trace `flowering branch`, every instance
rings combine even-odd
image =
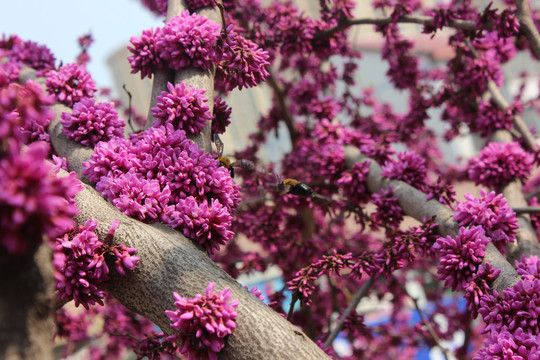
[[[441,236],[448,236],[455,237],[458,233],[460,227],[454,220],[453,210],[433,199],[427,201],[427,195],[421,192],[415,188],[399,180],[391,180],[384,178],[381,174],[382,170],[375,160],[370,159],[363,155],[356,149],[348,146],[345,150],[345,155],[347,167],[352,167],[355,163],[368,160],[370,163],[370,170],[367,179],[367,187],[371,193],[379,193],[381,189],[387,189],[391,186],[393,190],[393,196],[399,199],[399,203],[404,213],[420,221],[435,216],[435,221],[438,225],[437,230]],[[501,270],[501,274],[492,284],[492,289],[502,292],[505,289],[515,284],[519,279],[517,272],[513,267],[501,254],[492,243],[488,243],[486,247],[485,254],[482,264],[489,263],[494,267]]]
[[[120,223],[111,242],[112,247],[120,244],[136,248],[140,261],[135,271],[122,276],[112,273],[107,290],[126,307],[148,318],[170,335],[172,330],[169,328],[170,320],[163,311],[174,308],[174,299],[171,294],[176,292],[192,298],[198,293],[204,293],[204,285],[214,281],[217,288],[229,287],[235,299],[239,299],[237,327],[229,337],[228,344],[220,354],[220,359],[235,359],[241,354],[249,353],[259,358],[280,359],[299,358],[328,359],[322,350],[306,336],[295,335],[299,330],[276,313],[228,275],[200,250],[187,238],[163,224],[148,225],[125,216],[88,185],[75,197],[80,213],[75,219],[78,224],[84,224],[87,218],[97,220],[96,232],[100,237],[105,237],[111,219],[118,219]],[[267,326],[258,326],[262,320]],[[275,342],[280,338],[283,342]]]
[[[527,126],[522,118],[517,114],[513,114],[514,125],[523,138],[528,147],[533,151],[537,148],[536,141],[534,137]],[[487,84],[487,88],[491,95],[493,100],[499,108],[503,110],[507,110],[510,106],[503,96],[500,90],[493,80],[488,80]],[[479,59],[480,56],[474,47],[471,43],[469,39],[465,39],[466,44],[475,58]]]

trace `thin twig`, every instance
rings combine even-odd
[[[272,89],[278,105],[280,111],[283,117],[283,119],[288,129],[292,145],[294,145],[299,136],[294,124],[294,120],[290,112],[288,107],[285,103],[285,95],[272,74],[270,74],[267,79],[267,83]]]
[[[418,299],[410,294],[404,286],[401,287],[405,293],[413,302],[416,309],[420,316],[423,323],[433,340],[436,344],[441,350],[446,359],[453,358],[452,354],[443,346],[441,344],[441,340],[433,327],[430,322],[425,313],[418,303]]]
[[[368,280],[360,289],[355,295],[351,302],[347,308],[343,313],[340,318],[339,322],[329,335],[324,344],[324,348],[329,347],[333,342],[339,333],[342,329],[344,325],[345,321],[352,312],[357,306],[361,300],[367,293],[368,291],[378,278],[377,276],[371,276]]]
[[[322,38],[330,36],[351,26],[356,25],[374,25],[383,26],[395,22],[389,17],[371,17],[373,18],[368,18],[346,19],[342,21],[334,27],[320,31],[314,35],[314,38]],[[412,15],[404,15],[396,22],[401,23],[414,23],[426,26],[433,26],[434,21],[433,17]],[[456,19],[448,22],[447,27],[468,31],[473,31],[480,30],[474,21],[469,21]],[[482,28],[482,29],[491,30],[495,24],[491,22],[486,22]]]
[[[127,94],[128,96],[128,123],[130,126],[133,132],[135,132],[135,130],[133,126],[131,121],[132,109],[131,105],[132,101],[132,95],[127,89],[126,84],[122,84],[124,85],[122,87]]]

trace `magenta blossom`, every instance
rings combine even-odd
[[[221,96],[214,97],[214,103],[212,121],[212,134],[223,134],[226,130],[227,127],[230,123],[230,118],[232,110],[222,98]]]
[[[227,208],[223,207],[219,201],[213,198],[210,204],[206,201],[199,203],[192,197],[188,197],[185,199],[181,199],[169,216],[171,220],[170,223],[173,228],[181,228],[185,236],[195,239],[212,255],[215,250],[219,250],[220,245],[224,245],[233,237],[234,233],[228,229],[230,229],[232,218]]]
[[[57,282],[58,298],[68,300],[74,299],[76,307],[82,304],[87,310],[89,305],[97,303],[103,305],[103,299],[106,293],[103,289],[109,278],[110,271],[105,259],[106,255],[114,259],[115,268],[120,274],[125,275],[125,269],[133,270],[140,258],[133,255],[136,249],[120,245],[113,246],[109,244],[119,223],[118,220],[112,223],[105,242],[101,242],[95,232],[98,222],[89,219],[84,226],[80,226],[76,231],[65,234],[61,237],[56,239],[53,263],[56,269],[55,276]]]
[[[49,150],[48,144],[41,142],[30,144],[25,152],[20,152],[14,141],[10,141],[7,147],[8,151],[0,159],[0,226],[3,230],[0,236],[0,247],[6,249],[9,254],[24,254],[32,250],[41,243],[44,233],[51,239],[68,230],[73,226],[73,216],[77,215],[78,210],[73,200],[74,196],[82,189],[82,185],[73,173],[66,177],[57,177],[53,169],[53,165],[45,160]]]
[[[490,237],[495,246],[504,254],[506,253],[505,245],[509,242],[514,242],[518,227],[518,221],[515,213],[508,205],[506,200],[502,194],[497,194],[492,191],[489,193],[482,189],[480,194],[481,198],[476,198],[468,193],[464,195],[466,201],[457,204],[454,219],[462,226],[480,225],[485,230],[486,236]]]
[[[490,240],[485,234],[484,230],[479,226],[472,226],[471,228],[461,227],[458,234],[455,238],[449,236],[438,238],[433,248],[441,257],[440,263],[437,267],[440,280],[445,280],[445,285],[459,291],[464,289],[467,283],[471,281],[478,270],[483,259],[486,247]]]
[[[172,18],[163,28],[156,40],[156,44],[159,55],[168,65],[172,69],[179,70],[187,66],[193,66],[203,69],[208,69],[219,60],[216,50],[216,44],[220,34],[220,26],[207,18],[196,14],[191,14],[186,10],[179,15]]]
[[[197,10],[204,7],[213,6],[215,5],[215,1],[213,0],[186,0],[186,2],[190,10]]]
[[[17,41],[11,49],[11,50],[8,54],[10,60],[29,66],[37,70],[46,70],[53,69],[55,65],[55,57],[47,47],[31,41]]]
[[[367,184],[366,182],[369,171],[370,163],[368,160],[360,163],[355,163],[351,169],[343,173],[342,177],[337,182],[337,184],[342,191],[346,199],[356,205],[367,203],[370,199],[370,194],[367,188]]]
[[[212,117],[209,107],[206,103],[208,101],[204,96],[205,90],[195,88],[183,82],[175,86],[170,82],[167,84],[168,92],[164,91],[157,98],[157,103],[156,107],[152,108],[152,113],[156,120],[153,126],[157,127],[167,124],[171,124],[176,130],[183,130],[189,133],[195,134],[200,132],[206,124]]]
[[[147,77],[151,78],[156,69],[163,67],[163,63],[157,51],[156,43],[156,39],[160,37],[161,33],[161,29],[158,27],[155,31],[152,29],[144,30],[141,37],[131,37],[130,41],[133,46],[128,47],[128,49],[133,55],[129,56],[128,59],[132,69],[132,73],[141,72],[141,79],[147,76]]]
[[[142,0],[143,5],[146,7],[155,14],[161,16],[165,17],[167,13],[168,1],[166,0]]]
[[[98,90],[90,75],[83,66],[72,63],[63,66],[58,69],[47,72],[47,78],[46,83],[48,92],[55,95],[59,101],[70,107],[75,103],[86,97],[92,97],[93,93]]]
[[[69,138],[88,146],[94,146],[101,141],[107,141],[115,137],[123,137],[125,124],[123,119],[118,119],[118,114],[114,107],[113,103],[104,102],[102,103],[95,103],[95,99],[91,98],[84,98],[79,102],[75,103],[71,114],[65,112],[61,114],[62,131]]]
[[[217,354],[225,347],[224,338],[232,333],[236,326],[237,314],[235,310],[238,306],[238,300],[232,300],[232,294],[229,287],[214,294],[214,283],[209,283],[205,295],[198,294],[192,299],[187,299],[174,292],[176,311],[168,310],[164,311],[171,321],[171,328],[180,331],[167,339],[179,343],[179,349],[182,354],[187,356],[188,360],[198,360],[202,359],[217,360]]]
[[[391,179],[396,179],[401,180],[421,190],[426,189],[426,179],[427,171],[425,159],[414,152],[400,152],[396,155],[396,159],[391,159],[386,162],[382,168],[381,175]]]
[[[516,142],[508,143],[491,142],[480,152],[479,156],[470,160],[468,166],[468,177],[478,185],[480,184],[487,187],[496,187],[504,185],[516,178],[523,180],[530,174],[534,160],[534,156],[526,151]]]
[[[254,43],[234,31],[229,27],[227,36],[223,39],[221,51],[223,55],[216,74],[216,81],[218,88],[227,91],[237,88],[241,90],[244,87],[253,87],[267,78],[269,74],[265,67],[271,64],[267,61],[269,57],[268,52],[261,49]]]

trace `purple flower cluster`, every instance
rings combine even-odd
[[[315,281],[323,275],[332,275],[332,273],[339,275],[344,267],[348,267],[353,264],[352,259],[352,253],[343,254],[345,255],[340,254],[334,249],[332,255],[323,255],[323,258],[298,271],[293,279],[287,282],[289,290],[298,292],[300,300],[308,307],[311,303],[311,295],[316,290]]]
[[[10,61],[19,64],[23,64],[33,68],[36,70],[40,71],[53,69],[55,65],[55,57],[46,46],[37,44],[37,43],[30,41],[23,41],[15,36],[11,38],[12,46],[7,54]]]
[[[536,278],[524,278],[517,282],[513,287],[505,289],[501,296],[497,291],[493,291],[493,294],[486,294],[481,298],[480,305],[478,312],[483,318],[486,325],[485,332],[501,331],[505,328],[512,333],[520,329],[532,335],[536,336],[540,336],[540,328],[538,324],[538,310],[540,307],[540,299],[538,295],[540,291],[540,279]]]
[[[133,46],[128,47],[128,50],[134,55],[127,57],[132,69],[131,73],[141,72],[141,79],[147,76],[150,78],[156,69],[163,67],[163,63],[158,54],[156,46],[156,39],[160,37],[160,27],[155,30],[151,28],[147,30],[143,30],[141,37],[131,37],[130,41]]]
[[[118,114],[114,107],[114,103],[105,102],[96,104],[94,98],[83,98],[82,100],[74,104],[72,114],[65,112],[61,114],[62,131],[67,137],[87,146],[94,146],[101,141],[107,141],[115,137],[123,137],[125,124],[123,119],[118,119]]]
[[[475,225],[481,226],[486,231],[486,236],[490,237],[494,245],[504,254],[506,253],[505,245],[509,242],[513,242],[517,233],[518,223],[515,212],[509,207],[506,200],[502,194],[496,194],[493,190],[489,193],[482,189],[480,194],[482,198],[476,198],[468,193],[464,195],[466,201],[458,203],[454,217],[455,221],[464,227]]]
[[[102,288],[109,279],[109,269],[105,256],[111,256],[114,260],[115,268],[120,274],[125,275],[125,269],[133,270],[140,258],[133,255],[137,249],[127,247],[123,245],[110,246],[108,243],[112,238],[119,222],[113,222],[107,236],[107,243],[101,242],[95,232],[98,223],[89,219],[84,226],[80,226],[76,231],[67,233],[57,239],[54,248],[54,259],[56,286],[59,298],[69,300],[74,299],[76,307],[82,304],[87,310],[90,304],[98,303],[103,306],[103,299],[106,293]]]
[[[534,160],[534,156],[526,151],[516,142],[507,143],[491,142],[479,153],[479,156],[474,158],[469,161],[467,173],[470,179],[478,185],[480,184],[487,187],[496,187],[501,186],[515,179],[524,179],[530,174]]]
[[[537,255],[532,255],[526,258],[523,254],[519,261],[516,261],[516,272],[524,278],[536,278],[540,279],[540,261]]]
[[[481,102],[479,105],[478,117],[476,120],[476,127],[480,132],[482,136],[486,136],[498,129],[504,129],[509,130],[513,127],[514,108],[510,107],[504,110],[489,102]]]
[[[229,230],[231,226],[232,217],[227,209],[216,199],[212,199],[210,204],[205,200],[198,202],[192,195],[184,199],[180,199],[173,210],[169,214],[171,221],[170,223],[173,228],[182,228],[184,235],[190,238],[195,239],[212,255],[215,250],[219,250],[220,245],[225,245],[234,236],[233,232]]]
[[[214,283],[209,283],[205,295],[198,294],[192,299],[187,299],[176,293],[173,293],[177,310],[173,311],[169,310],[165,312],[172,322],[170,327],[180,332],[167,338],[180,344],[179,349],[182,354],[187,356],[188,360],[197,360],[201,359],[218,360],[217,354],[225,347],[224,338],[231,334],[236,327],[237,314],[235,310],[238,306],[238,300],[232,300],[232,294],[229,287],[214,294]]]
[[[232,110],[231,109],[224,100],[222,100],[221,96],[214,97],[214,103],[212,121],[212,134],[223,134],[226,130],[227,127],[230,123],[230,118]]]
[[[269,74],[265,67],[271,64],[267,61],[269,57],[268,52],[261,49],[254,43],[235,31],[234,31],[230,25],[226,32],[227,36],[223,39],[221,48],[222,56],[216,72],[216,87],[227,92],[238,87],[240,91],[244,87],[254,87],[260,82],[264,81]]]
[[[178,70],[188,66],[192,66],[203,69],[208,69],[217,61],[216,43],[220,36],[220,26],[207,18],[196,14],[190,14],[189,11],[183,11],[180,15],[172,18],[163,28],[156,40],[156,46],[160,57],[165,60],[171,69]]]
[[[211,120],[212,116],[209,107],[206,103],[208,101],[204,96],[205,90],[195,88],[183,82],[174,86],[170,81],[167,85],[168,91],[163,91],[157,98],[157,103],[156,107],[152,108],[152,113],[156,120],[153,126],[158,127],[162,125],[171,124],[175,130],[183,130],[191,134],[197,134],[203,129],[207,121]]]
[[[519,328],[514,331],[509,331],[506,327],[498,331],[492,331],[484,343],[484,347],[479,350],[473,360],[504,360],[508,359],[517,360],[540,360],[540,341],[539,337],[531,334]]]
[[[385,37],[385,42],[382,51],[382,57],[388,61],[389,65],[389,69],[386,74],[390,78],[397,88],[402,89],[406,89],[415,84],[417,84],[419,75],[418,66],[418,59],[409,53],[413,45],[410,41],[402,39],[396,24],[390,24],[382,30]]]
[[[454,290],[463,290],[470,281],[474,278],[484,257],[485,249],[490,240],[485,234],[483,228],[479,226],[473,226],[469,228],[461,227],[458,234],[455,238],[449,236],[438,238],[433,248],[441,257],[440,263],[437,267],[440,280],[444,280],[446,286],[450,286]]]
[[[337,185],[342,191],[345,198],[349,201],[356,205],[367,203],[371,197],[369,191],[368,191],[366,182],[371,162],[369,161],[365,161],[360,163],[355,163],[351,169],[343,173],[341,178],[337,181]]]
[[[472,279],[464,288],[465,292],[464,297],[466,300],[467,307],[471,312],[471,317],[476,318],[478,314],[478,310],[480,306],[480,299],[485,295],[489,293],[491,283],[497,278],[500,273],[500,269],[493,268],[491,264],[486,263],[486,266],[480,265],[476,274],[474,274]]]
[[[414,152],[400,152],[396,155],[397,159],[389,159],[382,168],[381,175],[391,179],[396,179],[401,180],[412,186],[417,188],[423,191],[426,187],[426,181],[427,169],[425,165],[426,160]]]
[[[399,200],[393,196],[393,189],[391,185],[387,190],[382,189],[379,194],[372,194],[372,199],[373,203],[376,207],[376,211],[371,215],[374,224],[386,224],[393,227],[399,225],[403,219],[403,211],[399,204]]]
[[[5,249],[11,254],[24,254],[35,249],[41,242],[44,234],[52,239],[72,227],[72,218],[78,211],[73,199],[76,193],[82,190],[82,186],[74,173],[64,178],[58,178],[52,169],[53,165],[45,161],[49,152],[49,145],[40,141],[29,145],[26,151],[22,152],[15,141],[8,141],[6,153],[0,153],[0,204],[0,226],[3,230],[0,236],[0,246]]]
[[[162,28],[158,28],[154,31],[150,29],[143,32],[142,37],[132,37],[130,40],[133,46],[128,48],[133,55],[127,58],[132,66],[132,74],[141,71],[141,77],[151,77],[152,72],[166,64],[170,69],[179,70],[188,66],[193,66],[203,69],[208,69],[220,59],[216,49],[218,40],[220,36],[220,26],[207,18],[196,14],[190,14],[187,10],[174,17]]]
[[[193,11],[204,7],[213,6],[215,5],[215,1],[213,0],[186,0],[186,2],[188,6],[189,9]]]
[[[56,95],[57,100],[65,104],[70,107],[75,103],[81,100],[85,97],[92,97],[97,88],[90,75],[83,66],[72,63],[63,66],[56,70],[50,70],[47,74],[46,86],[49,93]]]
[[[231,178],[227,169],[219,166],[219,162],[188,139],[184,131],[174,129],[169,124],[167,127],[151,128],[144,132],[133,136],[129,140],[118,138],[106,143],[102,142],[96,145],[94,153],[84,167],[83,174],[87,175],[91,181],[96,182],[96,189],[123,212],[139,220],[147,222],[163,221],[175,227],[181,227],[185,235],[205,245],[208,251],[212,252],[231,238],[233,233],[229,231],[232,210],[237,207],[240,199],[238,187]]]
[[[125,214],[140,221],[149,222],[155,222],[163,214],[169,211],[169,203],[171,192],[168,186],[161,187],[159,181],[155,179],[149,180],[144,178],[142,174],[130,170],[129,172],[120,174],[115,177],[102,177],[96,185],[96,189],[104,196],[108,199],[121,211]]]
[[[143,5],[146,7],[155,14],[161,16],[166,16],[167,14],[168,2],[167,0],[142,0]]]
[[[10,83],[5,87],[0,87],[0,141],[4,141],[11,138],[14,138],[23,143],[28,143],[39,140],[48,142],[49,138],[46,129],[54,115],[48,107],[54,102],[54,96],[44,94],[40,86],[31,80],[29,80],[23,85],[15,83]]]

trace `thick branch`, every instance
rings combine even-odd
[[[446,206],[433,199],[427,201],[427,195],[402,181],[396,180],[389,180],[381,175],[382,168],[373,160],[360,153],[357,148],[347,147],[345,151],[347,166],[352,167],[355,163],[367,160],[371,162],[367,182],[368,190],[373,193],[379,193],[381,189],[387,189],[392,186],[394,196],[399,199],[399,203],[402,208],[404,213],[420,221],[435,216],[435,221],[438,225],[438,233],[442,236],[450,236],[454,237],[458,234],[459,226],[454,220],[452,210]],[[493,244],[489,243],[486,249],[483,264],[489,262],[492,266],[501,270],[499,277],[493,282],[492,287],[500,293],[505,289],[516,283],[520,277],[512,266],[500,253]]]
[[[171,333],[170,322],[163,311],[174,308],[173,290],[185,297],[193,297],[198,293],[203,293],[209,282],[215,282],[217,291],[229,287],[233,294],[233,298],[239,299],[237,327],[228,340],[227,345],[220,354],[220,359],[328,359],[327,355],[305,335],[253,295],[221,269],[189,240],[176,231],[163,224],[147,225],[126,216],[121,213],[89,186],[85,184],[85,189],[77,195],[76,201],[81,213],[76,217],[77,224],[84,224],[88,218],[99,221],[97,231],[101,238],[105,236],[113,220],[119,220],[120,224],[114,235],[114,244],[122,244],[137,248],[137,256],[141,257],[136,269],[125,276],[113,275],[108,291],[130,309],[150,319],[166,333]]]
[[[540,35],[532,19],[530,10],[528,4],[527,0],[516,0],[516,16],[520,24],[520,32],[523,33],[529,42],[532,51],[536,57],[540,59]]]

